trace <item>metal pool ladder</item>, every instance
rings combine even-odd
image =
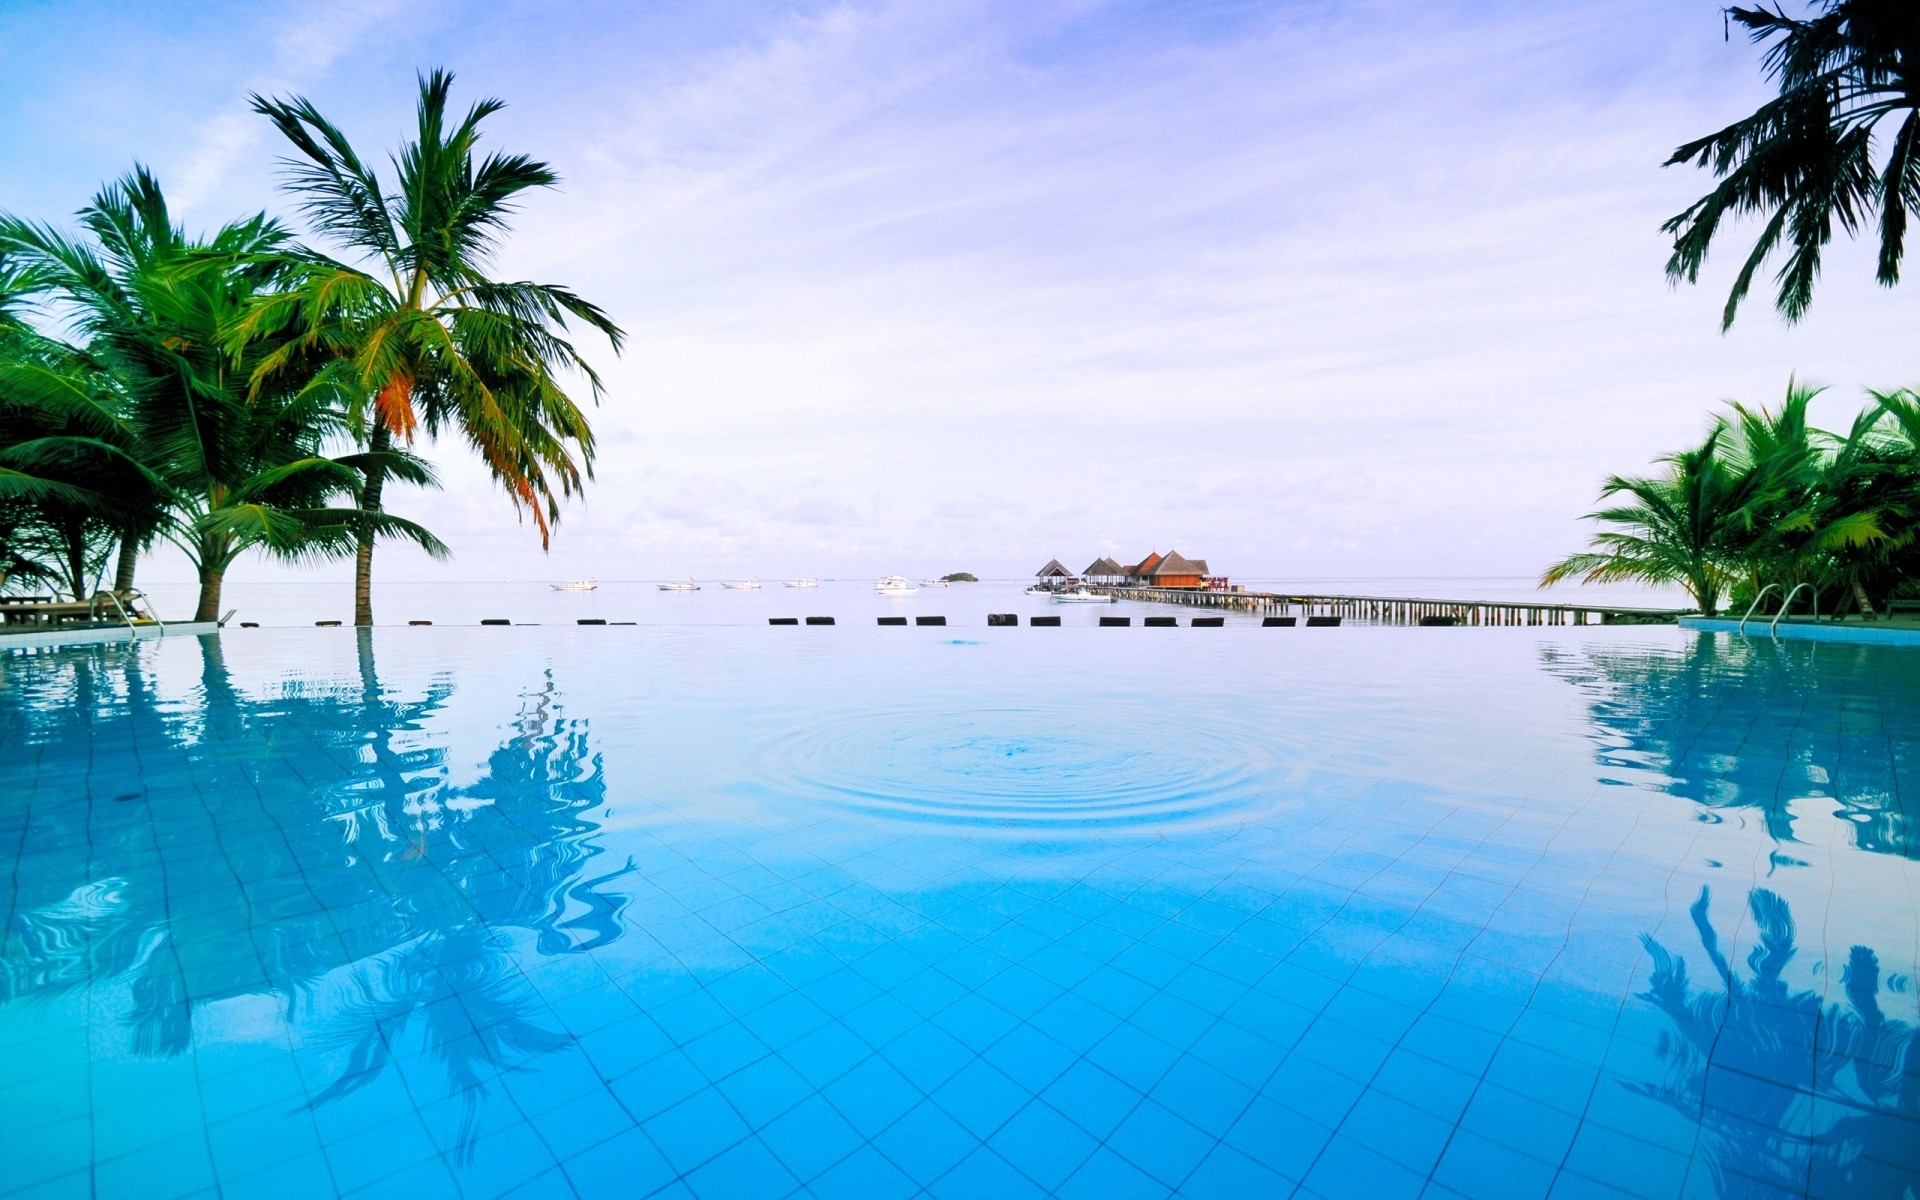
[[[1789,611],[1792,602],[1802,589],[1813,589],[1813,584],[1802,582],[1794,586],[1786,595],[1779,610],[1769,624],[1769,635],[1777,640],[1777,626]],[[1748,621],[1768,593],[1780,589],[1782,584],[1767,584],[1756,596],[1738,625],[1738,632],[1743,634]],[[1813,593],[1813,618],[1818,621],[1818,594],[1816,589]]]
[[[118,595],[111,591],[102,590],[95,593],[89,603],[89,619],[97,619],[102,600],[109,601],[121,619],[127,626],[132,636],[138,638],[139,631],[132,617]],[[161,635],[165,636],[166,628],[163,621],[155,615],[149,618],[159,628]],[[126,593],[129,599],[146,599],[143,593],[136,590],[130,590]]]

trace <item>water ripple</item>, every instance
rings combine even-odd
[[[1270,733],[1232,720],[1200,720],[1142,705],[1103,703],[1088,717],[1044,707],[909,710],[839,714],[791,728],[770,743],[763,758],[768,788],[804,800],[820,800],[876,817],[972,828],[1156,831],[1238,821],[1271,801],[1298,754],[1277,747]]]

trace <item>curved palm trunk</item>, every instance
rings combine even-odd
[[[79,521],[72,521],[62,530],[63,546],[68,588],[76,602],[84,602],[89,599],[87,594],[86,545],[83,527]]]
[[[219,617],[224,573],[221,569],[202,565],[199,569],[199,598],[193,621],[198,622],[218,621]]]
[[[375,536],[372,527],[363,527],[358,534],[355,559],[355,627],[370,627],[373,623],[371,599],[371,570]],[[378,467],[369,469],[361,497],[361,509],[370,512],[379,512],[385,474]],[[377,452],[391,449],[392,433],[382,424],[377,423],[369,439],[369,449]]]
[[[119,546],[113,588],[117,592],[126,592],[133,588],[138,557],[140,549],[138,539],[130,536],[123,536]]]

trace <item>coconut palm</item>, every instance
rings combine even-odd
[[[1790,250],[1776,277],[1778,310],[1791,321],[1805,314],[1835,224],[1851,236],[1873,221],[1879,227],[1878,281],[1891,287],[1899,278],[1909,211],[1920,204],[1920,7],[1907,0],[1821,0],[1820,11],[1808,20],[1786,16],[1783,10],[1731,7],[1725,13],[1765,47],[1764,66],[1780,93],[1749,116],[1721,130],[1678,147],[1667,162],[1707,166],[1720,181],[1713,190],[1662,226],[1676,238],[1667,271],[1670,278],[1694,283],[1723,221],[1730,216],[1757,216],[1766,222],[1733,285],[1723,312],[1723,328],[1730,326],[1759,268],[1784,243]],[[1875,135],[1885,126],[1894,128],[1882,158],[1876,155]]]
[[[0,253],[29,273],[35,287],[84,338],[87,358],[110,377],[123,409],[108,421],[119,437],[97,427],[89,449],[137,474],[157,492],[169,516],[161,532],[185,551],[198,568],[201,587],[195,620],[217,619],[225,572],[242,553],[257,546],[290,560],[346,553],[356,537],[379,533],[408,537],[433,553],[445,553],[440,543],[417,525],[333,502],[356,491],[370,472],[430,485],[433,477],[419,460],[398,452],[325,457],[328,439],[343,439],[354,400],[350,375],[317,363],[269,388],[252,387],[253,373],[264,356],[286,353],[285,339],[235,339],[232,330],[258,296],[280,284],[297,249],[287,232],[263,215],[228,224],[204,240],[191,239],[173,222],[158,182],[142,168],[100,192],[79,217],[90,238],[78,241],[48,226],[0,216]],[[84,408],[74,382],[42,375],[38,402],[77,413]]]
[[[1658,459],[1668,470],[1651,477],[1612,477],[1603,485],[1600,498],[1621,497],[1623,501],[1587,515],[1609,526],[1592,536],[1594,549],[1568,556],[1545,571],[1540,582],[1544,588],[1577,577],[1588,583],[1630,582],[1685,586],[1702,613],[1713,614],[1732,579],[1727,565],[1729,544],[1752,529],[1753,510],[1770,497],[1756,473],[1734,469],[1722,452],[1730,431],[1725,421],[1717,419],[1701,446]]]
[[[126,402],[111,372],[80,349],[24,326],[0,329],[0,499],[25,519],[15,526],[15,544],[38,540],[56,563],[49,575],[77,599],[86,599],[108,556],[117,551],[114,591],[131,590],[136,559],[165,521],[162,494],[135,461],[133,435],[125,420]]]
[[[479,153],[480,126],[502,103],[483,99],[454,121],[449,114],[452,75],[438,69],[420,80],[416,136],[393,156],[391,185],[357,153],[346,135],[305,99],[252,98],[256,110],[270,119],[292,145],[287,182],[316,231],[338,245],[349,261],[308,254],[283,293],[258,306],[243,329],[243,337],[286,336],[282,348],[262,358],[255,381],[270,379],[304,357],[327,356],[347,365],[364,400],[352,416],[369,449],[377,453],[422,431],[461,437],[476,451],[518,509],[532,516],[545,547],[562,498],[576,492],[591,473],[595,441],[585,415],[562,385],[561,373],[576,371],[597,400],[602,382],[569,339],[570,320],[604,333],[617,353],[624,335],[604,312],[560,285],[495,280],[488,267],[522,195],[558,182],[549,165],[523,155]],[[355,621],[370,625],[373,527],[362,528],[356,548]],[[359,497],[362,510],[381,510],[385,474],[370,469]]]

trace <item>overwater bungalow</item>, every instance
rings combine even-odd
[[[1204,588],[1209,586],[1208,569],[1205,560],[1189,560],[1174,550],[1170,550],[1165,556],[1154,556],[1156,560],[1150,568],[1142,563],[1140,582],[1145,586],[1168,588]]]
[[[1103,556],[1086,567],[1082,573],[1084,579],[1090,584],[1112,586],[1124,584],[1127,580],[1127,568],[1120,564],[1110,557]]]
[[[1064,583],[1072,580],[1076,577],[1056,558],[1051,558],[1047,564],[1036,573],[1036,578],[1043,583]]]
[[[1148,573],[1158,566],[1164,556],[1155,551],[1138,563],[1125,569],[1126,582],[1130,585],[1139,586],[1148,586]]]

